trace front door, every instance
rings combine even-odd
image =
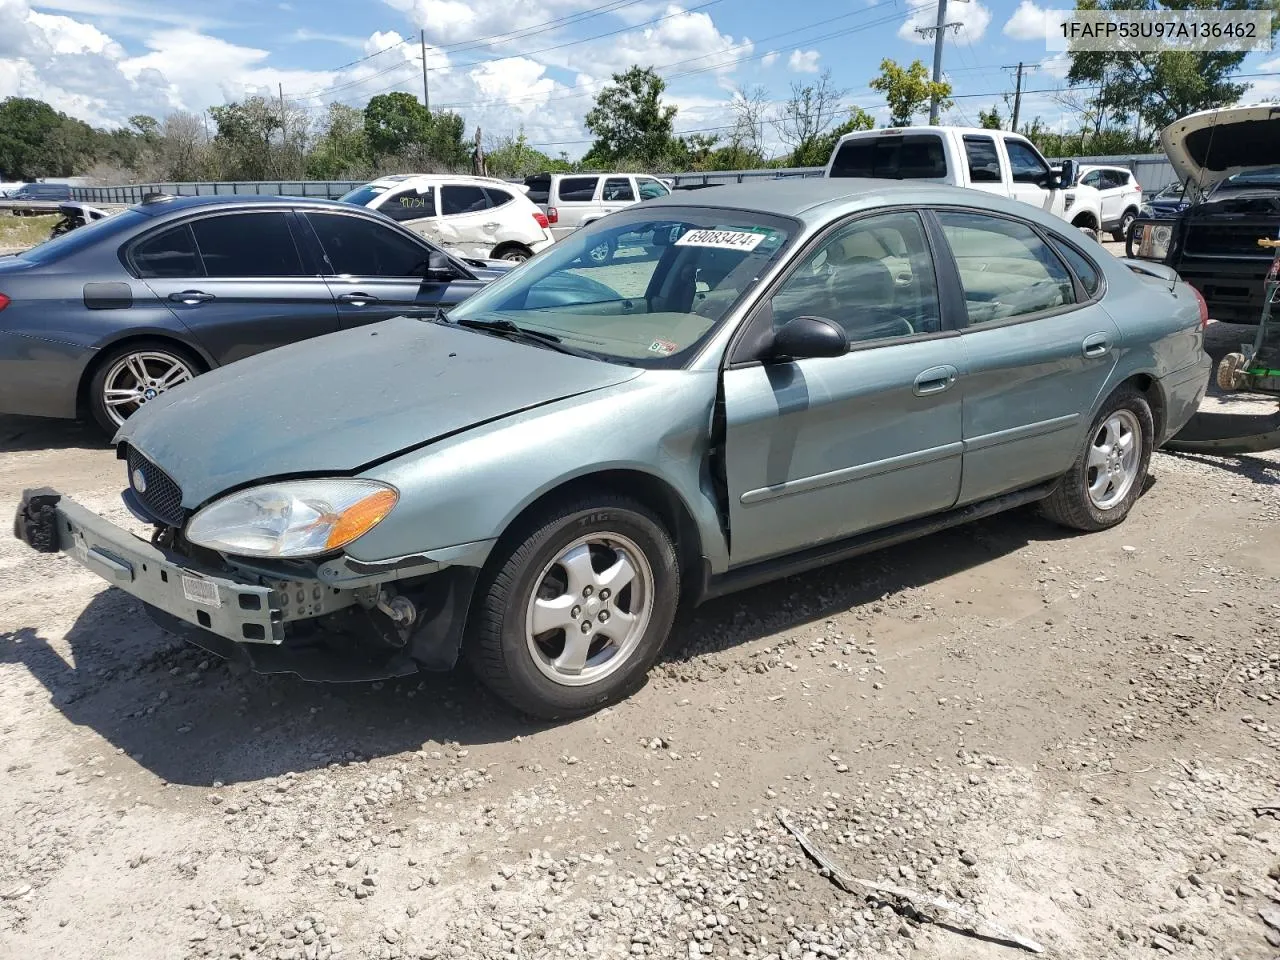
[[[1050,189],[1052,173],[1047,163],[1031,145],[1023,140],[1006,136],[1002,138],[1009,164],[1012,198],[1058,214],[1052,207],[1058,191]]]
[[[281,211],[219,213],[199,217],[142,238],[128,250],[129,259],[144,281],[221,365],[275,347],[337,330],[337,312],[326,284],[318,275],[307,275],[291,227],[292,214]]]
[[[1078,451],[1089,414],[1117,362],[1120,329],[1094,298],[1100,288],[1096,269],[1077,248],[1057,238],[1052,245],[1024,221],[977,211],[941,210],[936,215],[952,252],[967,305],[967,324],[961,338],[967,373],[963,386],[964,478],[960,502],[973,502],[1058,476],[1067,471]]]
[[[337,307],[339,325],[345,329],[399,316],[434,317],[439,309],[455,305],[481,287],[480,282],[464,275],[447,282],[425,281],[424,276],[428,259],[434,248],[425,242],[405,235],[393,227],[363,217],[336,213],[307,212],[305,218],[312,228],[323,252],[327,273],[325,278]]]
[[[921,220],[917,213],[901,210],[854,220],[816,242],[749,322],[779,326],[798,316],[822,316],[843,327],[851,339],[851,352],[841,357],[778,362],[742,361],[730,365],[723,374],[726,441],[725,464],[729,501],[732,565],[738,566],[952,507],[961,489],[961,381],[965,372],[957,334],[944,329],[933,265]]]

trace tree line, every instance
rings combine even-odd
[[[844,105],[849,91],[836,86],[829,70],[810,82],[792,84],[785,98],[777,102],[763,86],[738,87],[727,106],[725,121],[711,129],[676,134],[677,107],[665,101],[666,84],[654,68],[637,66],[617,74],[597,95],[583,122],[593,141],[581,160],[540,151],[520,131],[480,137],[457,112],[428,110],[413,94],[398,92],[375,95],[361,108],[332,102],[320,116],[286,100],[255,96],[211,108],[203,115],[179,110],[161,118],[136,114],[121,129],[100,130],[29,97],[0,100],[0,179],[18,180],[85,175],[112,182],[189,180],[368,179],[390,172],[463,172],[481,166],[491,175],[517,177],[535,172],[589,170],[704,171],[822,165],[843,133],[875,127],[873,116],[861,107]],[[1089,51],[1072,54],[1066,87],[1052,94],[1067,121],[1054,131],[1037,115],[1018,128],[1047,156],[1147,153],[1157,148],[1158,131],[1182,115],[1239,101],[1248,87],[1233,80],[1245,56],[1244,52],[1180,52],[1138,53]],[[949,82],[934,82],[920,59],[906,66],[885,58],[870,83],[888,108],[890,127],[919,123],[935,96],[945,111],[956,107]],[[1078,7],[1116,9],[1203,6],[1200,0],[1077,0]],[[977,112],[978,126],[1007,129],[1013,98],[1005,95],[1003,113],[999,104]],[[1221,0],[1216,7],[1270,8],[1277,0]],[[962,107],[948,116],[969,125]]]

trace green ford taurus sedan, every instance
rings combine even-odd
[[[357,679],[452,667],[461,656],[495,693],[526,713],[549,718],[581,715],[637,689],[669,637],[677,607],[1034,501],[1060,524],[1090,532],[1121,523],[1142,491],[1151,453],[1190,418],[1207,386],[1203,301],[1168,268],[1121,261],[1053,216],[985,194],[913,183],[798,180],[736,186],[642,203],[580,230],[437,319],[396,318],[237,361],[162,396],[127,421],[114,440],[128,474],[127,505],[155,531],[147,543],[48,488],[26,492],[15,532],[37,550],[62,551],[144,602],[161,624],[222,655],[315,679]],[[588,256],[603,241],[616,249],[607,263]]]

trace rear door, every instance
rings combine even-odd
[[[961,503],[974,502],[1063,474],[1072,463],[1096,401],[1117,362],[1120,330],[1100,304],[1101,282],[1097,269],[1079,248],[1015,218],[969,209],[938,210],[935,215],[951,257],[940,266],[955,270],[966,301],[966,321],[961,338],[966,375],[962,383],[964,455]]]
[[[310,243],[318,244],[317,257],[323,264],[324,278],[337,310],[338,326],[348,328],[400,316],[430,317],[470,296],[484,284],[459,269],[457,277],[449,282],[429,282],[424,279],[428,258],[436,248],[421,239],[373,219],[348,213],[308,211],[302,217],[311,228]]]
[[[597,176],[564,176],[553,182],[554,189],[550,209],[556,212],[551,228],[554,237],[559,240],[576,230],[586,219],[598,215],[597,193],[601,178]]]
[[[1000,155],[993,136],[965,134],[962,138],[968,173],[969,186],[973,189],[1002,196],[1010,196],[1010,183],[1008,179],[1007,169],[1001,162]]]
[[[437,242],[465,256],[488,258],[496,247],[501,226],[499,215],[494,209],[494,200],[481,185],[466,183],[443,183],[440,188],[440,206],[437,224]]]
[[[127,248],[125,255],[135,270],[221,365],[275,347],[337,330],[337,311],[324,279],[305,268],[295,236],[296,221],[288,211],[235,212],[206,214],[141,237]]]

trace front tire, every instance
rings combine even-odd
[[[107,350],[98,362],[88,386],[88,404],[94,420],[109,436],[113,436],[126,419],[148,401],[174,387],[191,380],[203,370],[203,366],[194,355],[180,347],[163,341],[138,341]]]
[[[1114,240],[1118,242],[1124,242],[1127,238],[1129,231],[1136,219],[1136,214],[1132,211],[1126,211],[1116,229],[1112,231],[1111,235]]]
[[[1081,450],[1071,468],[1061,479],[1053,494],[1042,503],[1042,512],[1050,519],[1066,527],[1087,532],[1097,532],[1114,526],[1123,521],[1141,493],[1146,480],[1154,439],[1153,419],[1148,402],[1140,392],[1131,387],[1123,387],[1109,397],[1094,420]]]
[[[676,553],[669,535],[657,517],[643,505],[628,498],[608,495],[579,498],[544,511],[516,533],[480,582],[466,652],[473,671],[493,693],[527,715],[550,720],[581,716],[626,697],[641,685],[668,638],[678,602],[680,577]]]

